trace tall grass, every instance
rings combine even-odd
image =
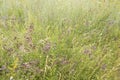
[[[3,80],[43,80],[119,80],[120,78],[120,38],[120,14],[119,5],[120,1],[116,0],[112,1],[113,0],[0,0],[0,79]]]

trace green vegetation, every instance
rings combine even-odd
[[[0,0],[0,80],[58,80],[120,80],[120,0]]]

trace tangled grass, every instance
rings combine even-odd
[[[111,1],[109,0],[69,0],[0,0],[0,79],[3,80],[61,80],[120,80],[120,12],[119,7],[120,1],[118,0]]]

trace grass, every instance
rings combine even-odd
[[[0,0],[0,79],[3,80],[61,80],[119,80],[120,78],[120,30],[120,13],[119,7],[120,0],[109,1],[111,0],[95,0],[91,1],[87,0],[8,0]]]

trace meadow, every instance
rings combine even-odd
[[[120,0],[0,0],[0,80],[120,80]]]

